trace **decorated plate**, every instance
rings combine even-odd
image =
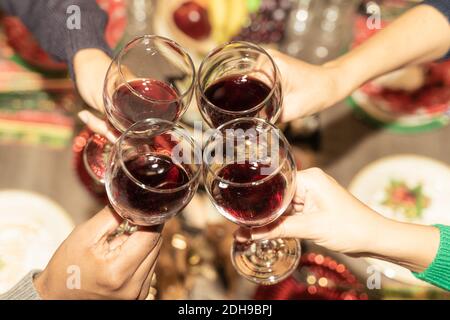
[[[354,178],[351,183],[349,189],[357,198],[376,211],[390,218],[401,221],[428,225],[437,223],[450,224],[450,166],[429,158],[415,155],[398,155],[380,159],[363,168]],[[421,281],[416,279],[409,270],[391,263],[368,258],[369,263],[380,268],[387,277],[403,282],[416,285],[426,285]]]

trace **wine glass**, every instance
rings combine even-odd
[[[148,119],[137,122],[124,132],[112,148],[108,162],[105,178],[105,186],[110,203],[114,209],[126,222],[123,229],[130,230],[130,225],[148,226],[162,224],[182,210],[190,201],[197,190],[201,168],[201,149],[183,127],[166,120],[158,119]]]
[[[150,118],[163,119],[172,122],[177,122],[189,106],[193,95],[195,79],[195,70],[192,60],[186,51],[174,41],[166,38],[154,35],[146,35],[134,39],[125,45],[114,59],[108,69],[105,79],[103,93],[103,100],[109,127],[119,135],[137,121]],[[105,164],[110,147],[108,141],[95,134],[89,141],[85,149],[84,160],[88,172],[95,181],[102,183],[106,168]]]
[[[215,128],[224,123],[237,118],[246,117],[257,117],[273,123],[277,120],[281,112],[282,100],[282,93],[280,75],[277,67],[271,56],[260,46],[248,42],[234,41],[223,45],[211,51],[202,62],[198,72],[196,91],[197,103],[203,118],[211,127]]]
[[[290,205],[296,189],[296,164],[289,143],[278,128],[261,119],[253,118],[239,118],[221,125],[212,135],[206,143],[203,153],[203,179],[209,196],[214,205],[224,217],[241,226],[251,228],[264,226],[280,218]],[[273,239],[271,240],[250,241],[245,243],[234,242],[231,254],[232,261],[238,273],[253,282],[266,285],[277,283],[291,274],[297,267],[301,253],[300,242],[295,239]]]

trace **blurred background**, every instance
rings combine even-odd
[[[76,113],[86,107],[75,91],[64,64],[55,61],[42,50],[18,18],[2,15],[0,26],[0,293],[6,291],[32,268],[43,268],[53,252],[74,226],[88,219],[107,203],[103,188],[94,181],[84,169],[82,151],[91,133],[76,117]],[[450,136],[450,63],[440,62],[398,71],[366,84],[337,106],[318,115],[281,126],[295,150],[299,168],[319,166],[338,180],[361,200],[378,211],[396,219],[420,223],[450,223],[450,156],[448,140]],[[245,40],[280,50],[290,55],[314,64],[323,64],[362,42],[379,30],[367,22],[369,17],[379,19],[381,29],[403,12],[420,1],[394,0],[363,1],[354,0],[96,0],[110,16],[105,36],[110,46],[117,49],[136,36],[150,33],[165,36],[176,41],[188,50],[197,66],[208,51],[229,40]],[[305,242],[301,245],[304,251],[299,270],[290,278],[272,287],[257,287],[240,278],[233,269],[229,256],[234,226],[219,215],[201,190],[182,214],[167,224],[164,233],[165,241],[157,269],[157,279],[150,298],[169,299],[394,299],[448,299],[450,295],[415,279],[406,269],[376,260],[349,258],[329,252]],[[182,120],[189,126],[201,117],[194,102]],[[381,275],[381,288],[369,289],[366,281],[375,271]]]

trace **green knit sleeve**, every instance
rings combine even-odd
[[[435,225],[440,231],[440,242],[438,251],[434,260],[424,272],[420,273],[413,273],[417,278],[423,280],[448,291],[450,291],[450,226],[439,225]]]

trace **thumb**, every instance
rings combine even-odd
[[[110,142],[114,143],[118,138],[108,126],[106,121],[103,120],[97,117],[93,114],[90,112],[86,110],[85,110],[78,113],[78,117],[94,132],[101,135],[105,136]]]

